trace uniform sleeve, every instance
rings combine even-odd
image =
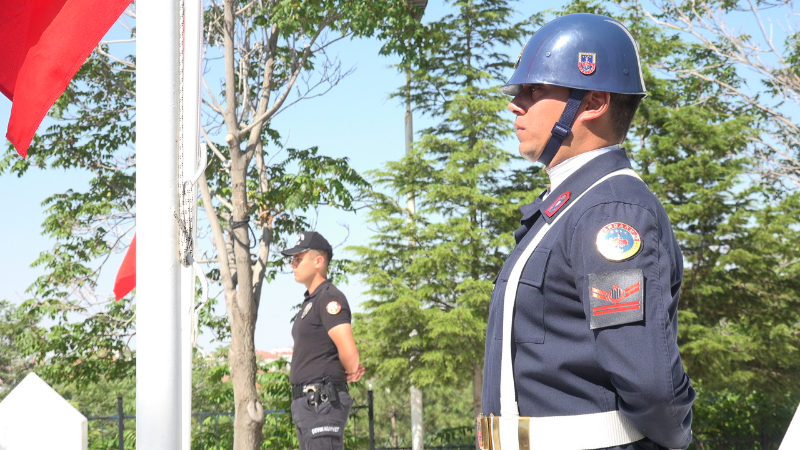
[[[667,448],[686,448],[691,442],[691,406],[696,395],[683,368],[677,343],[677,308],[682,272],[681,256],[665,214],[660,219],[658,213],[636,204],[614,202],[597,205],[587,210],[576,223],[570,251],[576,270],[576,282],[586,316],[586,326],[592,330],[595,338],[595,354],[599,364],[610,376],[610,380],[619,395],[619,410],[649,439]]]
[[[351,323],[351,312],[347,301],[344,295],[328,295],[321,299],[319,313],[323,325],[326,331],[330,331],[335,326],[346,323]]]

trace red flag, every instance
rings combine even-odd
[[[38,127],[50,108],[64,91],[75,74],[102,38],[132,0],[1,0],[0,5],[0,80],[0,92],[13,102],[6,136],[21,156],[25,157],[29,146]]]
[[[114,288],[116,298],[117,302],[131,292],[136,285],[136,234],[134,237],[124,258],[117,275]]]

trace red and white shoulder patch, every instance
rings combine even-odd
[[[545,211],[546,215],[551,218],[569,201],[571,192],[567,190],[567,192],[561,194]]]
[[[336,301],[332,301],[327,304],[326,309],[326,310],[329,314],[334,315],[338,314],[341,310],[341,304]]]

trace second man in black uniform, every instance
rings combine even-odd
[[[346,298],[327,278],[328,266],[333,255],[332,248],[328,242],[320,233],[310,232],[301,233],[295,247],[280,252],[285,256],[293,257],[291,265],[296,281],[306,286],[305,298],[292,329],[294,345],[290,374],[294,399],[291,408],[296,427],[301,450],[331,450],[344,448],[344,429],[353,401],[348,392],[347,382],[359,381],[365,370],[359,363],[359,354],[355,344],[351,326],[351,312]]]

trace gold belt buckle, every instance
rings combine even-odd
[[[478,446],[479,450],[493,450],[492,444],[491,431],[489,424],[489,417],[484,416],[481,412],[476,420],[476,431]]]

